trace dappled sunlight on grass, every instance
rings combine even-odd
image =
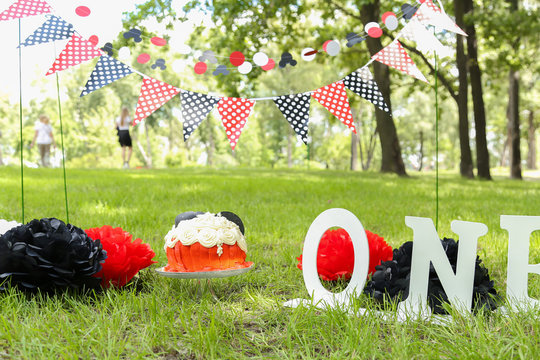
[[[393,248],[413,239],[413,231],[405,225],[405,216],[420,216],[435,219],[435,177],[431,174],[416,174],[404,179],[391,174],[314,170],[224,169],[186,168],[170,170],[67,170],[71,222],[82,229],[104,225],[118,226],[149,243],[156,253],[157,264],[145,270],[126,289],[111,289],[94,297],[57,297],[36,301],[14,292],[1,295],[3,332],[9,334],[9,340],[0,337],[0,352],[16,348],[20,357],[55,358],[54,354],[78,354],[82,358],[156,357],[161,358],[234,358],[239,357],[286,358],[301,351],[306,358],[404,358],[473,357],[479,354],[487,358],[511,357],[513,347],[520,346],[528,356],[534,353],[539,323],[523,317],[512,318],[513,323],[493,313],[468,320],[458,318],[455,324],[445,328],[422,323],[393,324],[383,323],[375,317],[350,316],[340,311],[321,311],[308,308],[286,309],[281,306],[285,300],[308,297],[296,259],[302,252],[303,241],[310,224],[324,210],[337,207],[348,209],[359,218],[365,228],[382,236]],[[217,212],[227,210],[239,214],[246,226],[247,260],[256,263],[252,271],[241,276],[210,281],[218,300],[213,298],[205,282],[164,278],[154,270],[168,262],[163,248],[165,234],[170,230],[177,214],[188,210]],[[478,240],[478,254],[488,269],[497,289],[504,295],[506,288],[508,233],[500,228],[500,214],[540,215],[537,183],[500,180],[490,182],[464,179],[443,172],[440,179],[439,232],[441,237],[457,237],[450,229],[451,220],[477,221],[487,224],[489,232]],[[65,219],[62,175],[60,169],[29,169],[25,174],[25,207],[27,219],[53,216]],[[20,169],[0,167],[0,218],[20,219]],[[529,263],[540,263],[540,230],[531,236]],[[529,295],[538,298],[540,294],[540,276],[529,275]],[[369,308],[374,305],[362,295],[356,305]],[[331,291],[340,291],[346,284],[337,284]]]

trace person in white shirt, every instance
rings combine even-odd
[[[121,112],[121,116],[116,119],[116,128],[118,132],[119,142],[122,148],[122,152],[123,168],[129,168],[129,163],[132,153],[132,140],[130,135],[129,128],[131,124],[131,119],[129,115],[129,111],[127,107],[123,107]],[[127,151],[127,157],[125,156]]]
[[[43,167],[49,167],[50,165],[49,158],[50,160],[50,151],[51,145],[56,146],[53,135],[49,117],[45,115],[40,115],[39,122],[36,122],[35,129],[35,135],[30,146],[31,149],[37,142],[38,148],[40,153],[41,163]]]

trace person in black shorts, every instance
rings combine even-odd
[[[116,128],[118,135],[120,144],[122,148],[122,152],[123,168],[128,169],[129,167],[129,163],[132,153],[132,141],[129,130],[132,121],[129,115],[129,111],[127,107],[123,107],[121,112],[121,116],[116,119]]]

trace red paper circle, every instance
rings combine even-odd
[[[75,9],[76,14],[82,17],[86,17],[90,15],[91,14],[91,10],[88,7],[84,6],[80,6]]]
[[[167,40],[163,38],[159,37],[152,37],[151,40],[152,44],[154,44],[156,46],[165,46],[167,44]]]
[[[268,63],[260,68],[264,70],[264,71],[268,71],[273,69],[275,66],[275,61],[273,59],[269,59]]]
[[[383,32],[381,28],[379,27],[373,27],[368,30],[368,35],[373,38],[378,38],[382,36]]]
[[[327,45],[333,40],[329,40],[325,41],[322,47],[325,52],[326,50]]]
[[[194,67],[194,69],[195,73],[200,75],[205,73],[207,70],[207,64],[203,62],[197,62]]]
[[[242,65],[245,61],[245,57],[243,53],[239,51],[234,51],[236,52],[231,53],[230,57],[230,61],[233,66],[238,66]]]
[[[99,40],[98,36],[94,35],[92,35],[88,40],[95,46],[97,46],[99,42]]]
[[[150,55],[146,53],[141,53],[137,58],[137,62],[141,64],[143,64],[147,63],[150,59]]]

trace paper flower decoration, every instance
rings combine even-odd
[[[327,230],[321,238],[317,255],[317,267],[318,273],[322,280],[329,281],[334,281],[340,278],[350,279],[354,268],[354,251],[352,241],[348,233],[343,229],[338,229],[334,230]],[[392,259],[392,248],[385,242],[383,238],[366,230],[366,234],[368,241],[370,254],[369,275],[375,271],[375,267],[383,261]],[[297,267],[302,270],[302,255],[297,258],[298,262]]]
[[[6,283],[24,290],[37,290],[46,291],[69,288],[78,289],[90,289],[99,287],[100,279],[93,276],[101,269],[101,263],[106,259],[106,254],[102,249],[101,242],[90,239],[83,230],[54,218],[46,218],[39,220],[32,220],[30,223],[13,228],[0,237],[0,289],[4,289]]]
[[[132,235],[121,228],[114,228],[108,225],[97,228],[93,228],[85,230],[87,235],[97,242],[101,242],[103,248],[107,253],[107,258],[100,271],[95,276],[101,278],[101,285],[106,288],[112,285],[118,287],[122,287],[128,282],[141,270],[156,262],[151,259],[156,256],[149,244],[143,243],[141,239],[137,239],[132,242]]]
[[[14,227],[21,225],[21,224],[15,221],[9,221],[2,219],[0,219],[0,236],[6,233],[6,232]]]
[[[413,243],[411,242],[406,242],[398,249],[394,250],[392,261],[386,261],[377,266],[372,278],[367,284],[364,290],[364,293],[380,302],[389,301],[401,301],[408,297]],[[473,293],[473,310],[478,310],[484,307],[490,310],[496,309],[497,305],[497,293],[493,286],[495,285],[490,279],[488,270],[481,263],[481,261],[478,256],[476,260]],[[448,298],[436,273],[432,265],[430,269],[428,289],[428,301],[431,308],[435,314],[447,314],[446,310],[442,307],[442,303],[448,302]],[[456,271],[458,244],[456,241],[450,238],[444,238],[441,242],[454,272]]]

